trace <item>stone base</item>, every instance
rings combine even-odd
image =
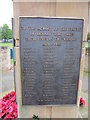
[[[64,106],[66,105],[56,106],[33,106],[29,105],[31,106],[27,105],[21,105],[21,103],[19,103],[18,106],[18,118],[32,118],[34,114],[35,115],[38,115],[39,118],[81,118],[81,116],[79,112],[79,108],[76,106],[72,105],[68,105]]]

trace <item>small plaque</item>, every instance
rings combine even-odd
[[[77,102],[77,94],[79,77],[79,73],[80,61],[82,44],[83,26],[83,19],[79,19],[59,18],[46,18],[34,17],[36,18],[30,17],[20,17],[20,53],[21,71],[22,91],[22,101],[23,105],[51,105],[72,104],[76,104]]]

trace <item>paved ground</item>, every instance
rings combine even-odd
[[[90,66],[89,67],[90,63],[89,65],[90,61],[90,55],[89,57],[87,56],[86,55],[85,60],[84,71],[82,83],[82,91],[81,95],[85,101],[85,107],[80,107],[79,109],[81,114],[83,118],[88,118],[88,81],[90,78],[90,68],[89,70]]]
[[[6,53],[6,49],[2,50],[0,50],[0,58],[3,58],[1,59],[0,60],[0,79],[1,77],[0,84],[0,98],[7,93],[13,90],[14,88],[14,82],[13,71],[13,67],[9,64],[8,63],[9,60],[7,59],[8,51]],[[85,69],[82,85],[82,96],[85,100],[86,104],[85,107],[80,107],[80,112],[82,116],[82,117],[87,118],[88,116],[88,79],[90,78],[90,73],[88,76],[87,68],[88,64],[86,63],[88,63],[88,59],[86,55]],[[89,78],[88,77],[89,75]]]
[[[2,92],[5,92],[14,88],[14,83],[13,70],[8,70],[10,71],[4,72],[2,74],[2,80],[3,78],[2,83]]]
[[[0,47],[0,79],[1,77],[0,84],[0,98],[5,94],[14,89],[14,81],[13,72],[13,68],[11,64],[10,63],[10,58],[7,56],[10,56],[9,49],[4,48],[6,49],[1,49]]]
[[[82,91],[81,95],[85,101],[85,107],[79,107],[80,112],[83,118],[88,118],[88,73],[85,73],[84,71],[84,75],[82,83]],[[90,74],[89,77],[90,79]]]

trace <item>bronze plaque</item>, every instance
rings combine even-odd
[[[83,24],[83,19],[79,19],[59,18],[46,18],[34,17],[36,18],[30,17],[20,17],[20,51],[21,71],[22,91],[22,101],[23,105],[51,105],[72,104],[76,104],[77,100],[77,93],[78,87],[79,73],[80,61],[82,44]]]

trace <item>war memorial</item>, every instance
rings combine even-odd
[[[87,38],[88,26],[88,0],[85,1],[81,0],[72,2],[71,0],[58,1],[58,0],[53,1],[49,0],[45,1],[39,0],[13,0],[14,15],[13,22],[13,26],[14,52],[15,52],[14,59],[14,71],[15,85],[16,97],[18,108],[18,118],[32,118],[33,114],[37,115],[41,118],[80,118],[81,116],[79,112],[79,103],[81,95],[81,88],[83,75],[83,71],[85,52],[85,42]]]

